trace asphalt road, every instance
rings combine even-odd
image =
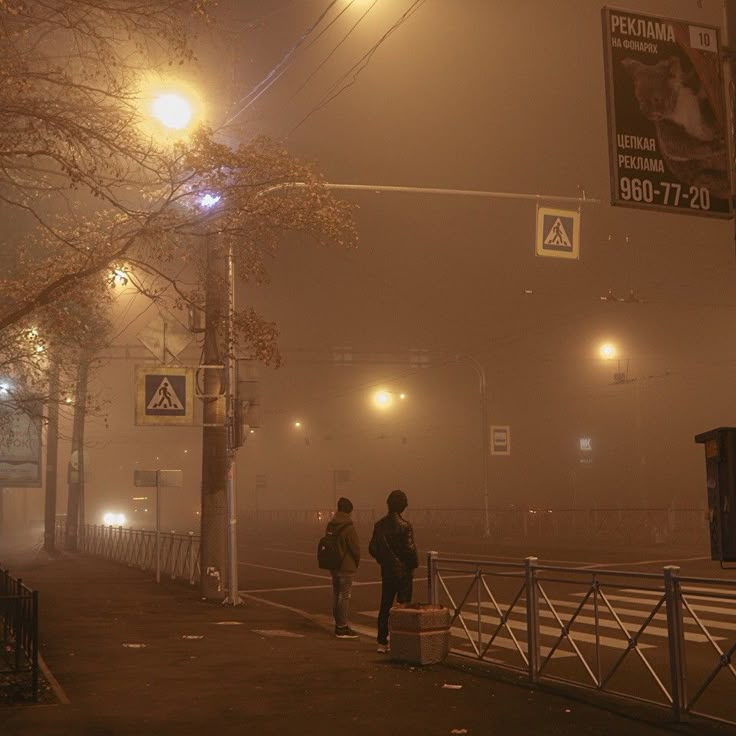
[[[539,557],[539,564],[558,568],[540,571],[540,639],[543,674],[589,686],[604,680],[607,689],[666,704],[670,685],[666,609],[663,603],[663,566],[678,565],[681,577],[718,579],[727,584],[688,582],[682,588],[690,609],[685,611],[684,622],[688,695],[690,699],[714,676],[696,702],[695,710],[736,722],[736,670],[723,655],[736,644],[736,577],[736,572],[722,569],[708,558],[704,550],[669,550],[662,548],[570,549],[535,546],[501,547],[456,539],[430,539],[431,547],[439,553],[444,584],[439,601],[452,607],[461,605],[463,616],[452,625],[452,648],[477,661],[482,651],[484,661],[507,667],[526,668],[526,601],[523,589],[523,569],[518,566],[527,554]],[[316,567],[315,546],[322,529],[290,531],[257,536],[245,535],[239,548],[240,589],[249,596],[312,614],[329,614],[331,606],[330,577]],[[378,567],[366,551],[353,587],[351,606],[352,626],[361,633],[373,637],[381,586]],[[427,601],[426,565],[416,571],[414,601]],[[458,560],[481,561],[482,576],[476,576],[474,567],[463,564]],[[600,584],[594,595],[592,585],[596,578]],[[640,573],[654,574],[655,578],[641,578]],[[570,574],[572,568],[582,568],[582,573]]]

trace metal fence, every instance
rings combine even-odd
[[[671,708],[677,722],[692,714],[736,725],[736,668],[732,662],[736,654],[736,593],[733,582],[719,579],[681,577],[677,566],[664,567],[661,575],[636,572],[610,571],[540,565],[533,556],[520,563],[499,563],[441,557],[435,551],[428,554],[428,600],[448,606],[452,614],[451,637],[453,653],[525,673],[531,682],[554,681],[587,688]]]
[[[12,577],[7,570],[0,570],[0,621],[2,625],[2,652],[0,652],[0,674],[15,674],[30,673],[32,697],[35,701],[38,697],[39,685],[39,659],[38,592],[30,589],[19,579]]]
[[[86,525],[80,528],[77,551],[153,572],[157,570],[156,531],[96,525]],[[200,579],[200,537],[192,533],[160,532],[159,539],[160,549],[159,553],[160,573],[174,579],[183,579],[194,585]],[[56,531],[57,543],[63,544],[64,522],[57,524]]]

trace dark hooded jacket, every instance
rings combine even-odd
[[[406,576],[418,566],[418,556],[415,544],[412,525],[397,512],[393,511],[376,522],[369,546],[369,552],[381,566],[382,577],[389,575],[399,578]]]
[[[349,514],[337,510],[327,526],[327,530],[335,534],[339,528],[343,527],[338,536],[338,547],[342,556],[342,564],[338,571],[347,574],[356,572],[360,562],[360,547],[357,532]]]

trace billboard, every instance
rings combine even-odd
[[[42,445],[42,422],[40,417],[41,407],[37,406],[32,412],[33,416],[19,412],[3,414],[3,421],[8,421],[9,426],[0,437],[0,487],[41,487]]]
[[[719,33],[716,28],[604,7],[603,17],[609,133],[612,205],[716,217],[730,217],[732,212],[729,141],[720,55]]]

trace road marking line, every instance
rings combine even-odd
[[[495,640],[487,652],[491,652],[496,648],[509,650],[519,654],[518,650],[511,639],[499,636]],[[460,627],[452,627],[450,631],[453,637],[461,639],[470,647],[468,637],[464,630]],[[563,650],[558,647],[551,659],[563,659],[577,656],[574,652]],[[549,654],[551,648],[540,644],[540,654],[545,657]],[[520,648],[526,653],[526,642],[519,641]],[[488,657],[484,657],[484,660],[491,659]],[[508,662],[501,662],[508,665]],[[470,650],[474,654],[474,650]]]
[[[241,594],[245,597],[256,602],[296,613],[319,627],[330,631],[334,629],[334,621],[331,616],[324,614],[312,614],[305,610],[272,601],[267,599],[244,593]],[[358,632],[367,636],[375,636],[375,631],[368,627],[359,624],[350,626]]]
[[[602,636],[598,636],[601,646],[621,650],[628,648],[628,640]],[[559,638],[560,632],[559,628],[540,625],[539,629],[540,633],[550,636],[555,639]],[[594,635],[576,632],[573,638],[578,642],[595,643],[597,639]],[[509,626],[516,632],[526,632],[526,621],[517,621],[509,619]],[[470,623],[477,623],[478,618],[476,614],[465,612],[466,624],[470,627]],[[498,620],[486,615],[481,615],[480,619],[484,623],[492,624],[495,628],[498,624]],[[649,649],[656,648],[654,644],[639,644],[639,649]],[[360,615],[377,616],[378,611],[362,611]],[[464,629],[460,627],[452,627],[458,629],[464,633]],[[509,638],[509,643],[513,647],[513,643]]]
[[[517,562],[523,568],[525,558],[518,556],[490,555],[479,555],[474,553],[448,552],[438,551],[439,558],[457,557],[461,559],[500,561],[506,561]],[[549,559],[545,558],[544,563],[560,563],[576,567],[581,566],[582,562],[580,561]],[[595,563],[598,564],[605,564],[603,563]]]
[[[313,552],[305,552],[283,548],[265,548],[258,548],[263,551],[279,552],[305,556],[313,557],[315,556]]]
[[[705,606],[694,600],[688,600],[691,606],[698,614],[702,612],[709,613],[723,614],[732,616],[736,616],[736,607],[732,608],[727,608],[715,606]],[[625,596],[605,593],[606,597],[612,601],[620,601],[638,604],[647,604],[653,607],[659,602],[659,598],[633,598]],[[571,595],[577,597],[583,597],[586,593],[572,593]]]
[[[641,609],[621,608],[619,607],[614,609],[619,617],[631,617],[636,622],[642,623],[652,610]],[[700,618],[702,624],[707,627],[721,629],[729,631],[736,631],[736,623],[729,623],[713,619],[706,619]],[[567,601],[550,599],[551,603],[558,608],[565,608],[576,609],[580,603],[573,601]],[[667,618],[666,613],[658,613],[654,615],[654,620],[666,621]],[[690,624],[697,625],[694,620],[686,612],[683,619]],[[599,605],[601,613],[605,615],[611,614],[602,602]],[[495,611],[492,603],[484,601],[481,605],[485,608],[490,608]],[[514,610],[518,609],[525,611],[525,606],[520,607],[517,605]],[[592,601],[587,604],[592,610]],[[638,603],[638,600],[631,602]],[[586,611],[585,607],[581,610]]]
[[[254,567],[262,569],[292,574],[321,579],[331,580],[329,576],[322,574],[316,574],[303,572],[294,570],[275,567],[260,564],[244,562],[239,562],[239,565]]]
[[[641,566],[657,564],[671,564],[675,562],[684,562],[708,560],[712,558],[705,556],[697,556],[699,557],[658,559],[627,562],[619,562],[603,563],[589,564],[582,566],[582,569],[590,569],[608,567],[618,567]]]
[[[637,629],[645,619],[648,612],[644,611],[634,611],[632,615],[640,617],[632,621],[624,620],[626,609],[615,609],[624,624],[631,630],[633,626]],[[642,633],[641,636],[650,635],[667,639],[668,631],[666,627],[657,626],[650,623]],[[622,629],[615,621],[602,615],[599,619],[599,627],[614,630],[623,633]],[[581,624],[595,628],[595,617],[585,615],[581,612],[576,618],[572,625]],[[708,638],[700,633],[685,632],[685,640],[699,643],[708,643]],[[542,609],[540,600],[539,617],[556,620],[554,613],[546,608]],[[526,614],[526,606],[518,606],[508,615],[523,618]],[[666,620],[666,614],[657,614],[654,619]],[[481,607],[485,608],[492,607],[491,603],[483,602]],[[604,607],[601,610],[603,614],[609,614],[608,609]],[[560,617],[565,625],[569,624],[562,614]],[[726,638],[713,636],[713,640],[723,640]],[[566,603],[567,606],[576,607],[575,603]],[[691,619],[686,619],[690,624],[695,622]],[[562,603],[553,601],[553,606]],[[736,626],[732,627],[736,631]]]
[[[293,586],[273,588],[252,589],[240,590],[239,593],[250,593],[284,592],[310,590],[327,589],[332,589],[332,582],[328,584],[308,586]],[[353,582],[353,587],[374,586],[381,585],[381,580],[373,581],[357,581]],[[473,578],[475,575],[459,575],[455,576],[443,576],[443,579],[460,579]],[[426,577],[413,578],[413,582],[417,583],[426,582]]]

